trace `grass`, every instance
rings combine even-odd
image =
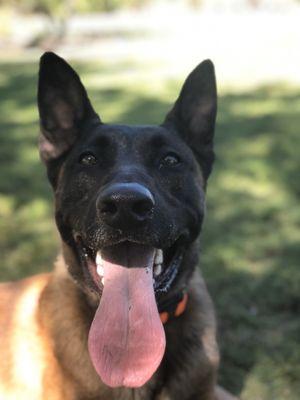
[[[299,342],[300,322],[299,318],[300,304],[300,211],[299,202],[300,134],[300,89],[275,84],[246,92],[221,92],[216,137],[217,162],[208,186],[208,211],[203,235],[202,268],[217,309],[222,357],[220,380],[223,385],[246,400],[297,400],[300,392],[300,349]],[[0,63],[0,251],[1,257],[0,280],[15,279],[49,269],[56,255],[59,241],[53,221],[52,195],[36,148],[38,126],[35,99],[37,64]],[[89,89],[90,97],[104,120],[131,123],[159,123],[179,91],[179,82],[148,81],[144,78],[136,79],[142,67],[128,63],[123,65],[79,65],[79,70]]]

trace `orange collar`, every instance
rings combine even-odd
[[[185,310],[187,305],[188,297],[187,293],[186,293],[181,292],[179,296],[176,296],[176,300],[172,299],[167,303],[169,304],[163,304],[158,308],[162,310],[164,310],[160,312],[160,318],[163,324],[166,324],[170,319],[174,317],[178,317],[183,314]]]

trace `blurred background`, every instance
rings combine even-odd
[[[79,72],[95,107],[105,122],[142,123],[160,123],[176,97],[187,74],[203,59],[211,58],[215,64],[219,90],[219,107],[216,135],[217,162],[208,187],[208,210],[202,240],[202,269],[216,306],[219,325],[222,360],[219,382],[245,400],[299,400],[300,386],[300,209],[299,205],[300,195],[300,1],[294,0],[49,0],[0,0],[0,280],[13,280],[51,268],[59,248],[59,241],[53,221],[52,195],[37,150],[38,118],[36,106],[36,88],[39,57],[45,50],[53,50],[68,60]]]

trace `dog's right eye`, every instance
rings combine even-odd
[[[84,152],[86,153],[81,154],[79,158],[79,163],[86,166],[95,165],[97,163],[97,159],[95,155],[93,153],[89,152]]]

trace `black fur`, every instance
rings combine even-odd
[[[64,256],[71,274],[95,306],[100,296],[85,268],[84,260],[76,238],[80,238],[80,243],[91,258],[95,257],[96,251],[123,241],[139,243],[162,249],[168,254],[182,248],[182,257],[176,279],[163,290],[156,290],[157,302],[163,302],[179,291],[188,287],[199,258],[198,240],[205,211],[205,188],[214,160],[213,141],[217,98],[215,77],[213,64],[208,60],[204,61],[188,76],[177,100],[161,125],[128,126],[103,123],[92,107],[85,90],[74,70],[61,58],[52,53],[45,53],[41,59],[38,98],[41,130],[40,145],[40,154],[47,168],[49,178],[55,194],[56,208],[56,220],[63,242]],[[207,394],[200,398],[210,399],[214,384],[213,371],[208,367],[209,361],[197,339],[198,332],[202,332],[206,323],[199,313],[189,331],[182,327],[183,352],[176,355],[177,340],[172,332],[172,326],[167,328],[167,351],[162,367],[175,376],[176,365],[167,367],[169,360],[186,357],[185,346],[199,355],[203,371],[197,372],[197,367],[193,361],[193,372],[189,374],[192,379],[202,381],[202,390]],[[125,196],[128,202],[128,196],[137,203],[138,194],[135,188],[142,193],[148,193],[153,204],[143,216],[143,223],[128,223],[126,211],[130,205],[123,203],[117,222],[112,223],[112,214],[107,217],[106,212],[117,212],[112,204],[113,211],[103,203],[112,189],[129,183],[131,192]],[[174,384],[172,399],[194,399],[195,392],[200,394],[198,384],[191,382],[191,387],[186,381],[184,392]],[[200,295],[189,303],[197,308],[202,301]],[[210,308],[203,299],[204,306]]]

